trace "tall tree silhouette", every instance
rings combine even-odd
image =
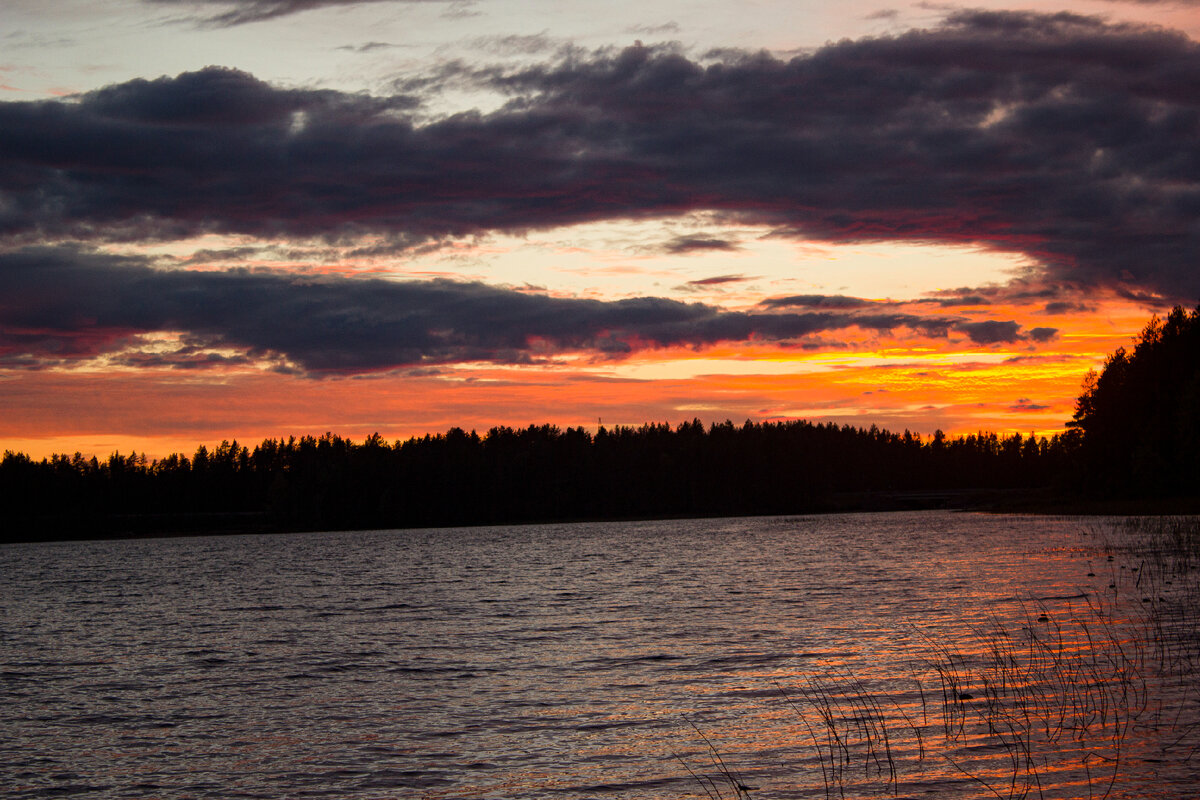
[[[1132,353],[1121,347],[1108,357],[1100,373],[1089,372],[1069,426],[1082,432],[1082,470],[1087,489],[1100,493],[1145,496],[1192,496],[1200,489],[1200,307],[1190,312],[1176,306],[1164,320],[1152,318],[1135,342]]]

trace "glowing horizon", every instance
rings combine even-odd
[[[104,456],[112,452],[144,452],[152,459],[234,439],[251,448],[264,439],[332,433],[357,440],[378,432],[388,441],[444,432],[453,427],[483,432],[494,426],[522,427],[548,423],[562,427],[637,426],[647,422],[677,424],[697,417],[705,423],[802,419],[931,435],[939,429],[951,437],[979,432],[1048,436],[1063,431],[1087,370],[1098,367],[1109,351],[1130,342],[1131,335],[1086,329],[1061,333],[1054,352],[1032,352],[1001,346],[985,352],[930,346],[859,352],[729,348],[644,353],[623,361],[553,367],[464,365],[427,375],[368,375],[317,380],[254,370],[227,371],[218,381],[211,375],[188,375],[174,369],[46,371],[26,379],[26,395],[7,394],[8,413],[0,423],[2,447],[39,458],[58,453]],[[1135,305],[1124,309],[1136,332],[1144,321]],[[126,431],[105,435],[103,426],[124,417]],[[20,430],[61,430],[47,436],[20,436]]]
[[[798,419],[920,433],[1053,435],[1069,420],[1085,374],[1138,334],[1151,315],[1200,298],[1199,241],[1187,199],[1200,192],[1193,120],[1200,105],[1176,87],[1200,73],[1200,15],[1195,6],[1115,0],[983,4],[973,10],[814,2],[715,5],[699,18],[682,5],[615,4],[601,25],[566,8],[549,13],[532,0],[477,4],[471,14],[410,2],[268,4],[219,0],[121,0],[105,7],[69,0],[72,14],[18,2],[0,89],[0,452],[190,454],[201,444],[333,433],[357,440],[552,423],[561,427]]]

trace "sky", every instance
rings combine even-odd
[[[1152,314],[1200,301],[1200,2],[816,2],[809,0],[569,3],[537,0],[5,0],[0,23],[0,449],[29,453],[191,452],[199,443],[322,434],[399,439],[460,427],[640,425],[645,422],[809,420],[913,432],[1052,434],[1065,428],[1086,373],[1139,333]]]

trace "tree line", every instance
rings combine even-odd
[[[1200,306],[1189,312],[1177,306],[1163,319],[1153,317],[1136,339],[1132,350],[1119,348],[1107,358],[1100,373],[1089,372],[1068,429],[1080,432],[1079,486],[1090,494],[1147,497],[1197,497],[1200,493]]]
[[[879,507],[879,499],[929,491],[1049,489],[1063,495],[1196,495],[1200,472],[1200,308],[1188,313],[1177,307],[1165,320],[1152,319],[1131,351],[1117,350],[1098,373],[1089,374],[1066,432],[1048,438],[983,432],[954,438],[805,421],[651,424],[590,429],[549,425],[492,428],[483,434],[460,429],[390,443],[377,434],[358,442],[333,434],[261,441],[251,449],[235,441],[159,459],[113,453],[106,460],[58,454],[39,461],[10,451],[0,461],[0,500],[6,507],[10,539],[170,530],[303,530],[513,523],[557,520],[794,513]]]
[[[251,449],[234,442],[155,460],[115,452],[105,460],[58,454],[40,462],[8,451],[0,462],[0,492],[10,519],[67,529],[107,521],[110,527],[169,523],[200,528],[256,526],[282,530],[488,524],[552,520],[783,513],[830,510],[853,502],[838,495],[986,487],[1020,488],[1042,485],[1059,473],[1077,435],[1040,438],[982,433],[953,439],[801,421],[705,425],[695,420],[675,426],[661,424],[597,429],[545,425],[522,428],[496,427],[482,435],[460,429],[389,443],[377,434],[358,442],[335,435],[265,440]]]

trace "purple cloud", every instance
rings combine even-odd
[[[301,275],[237,268],[224,271],[161,270],[145,258],[113,256],[69,247],[36,247],[0,254],[0,361],[13,368],[29,368],[110,354],[129,364],[193,367],[235,362],[211,352],[227,348],[257,359],[289,364],[311,373],[352,373],[465,361],[525,363],[566,352],[589,352],[617,358],[636,349],[666,346],[700,346],[726,341],[789,342],[823,332],[843,329],[945,331],[948,321],[905,314],[787,313],[730,312],[708,305],[651,297],[605,301],[558,297],[473,283],[443,280],[399,282],[375,278]],[[144,337],[158,332],[183,336],[184,345],[174,353],[152,355],[144,350]]]
[[[1200,47],[1181,33],[1066,14],[963,11],[934,29],[833,44],[787,61],[762,54],[724,52],[715,63],[641,46],[512,71],[469,65],[445,68],[436,77],[509,92],[513,100],[493,114],[466,113],[424,123],[411,116],[423,89],[388,97],[275,88],[241,72],[212,68],[171,78],[114,85],[67,101],[0,102],[0,234],[17,243],[69,236],[83,241],[169,239],[210,232],[345,240],[369,233],[402,243],[496,231],[519,231],[607,219],[665,217],[699,210],[829,241],[894,241],[970,243],[1029,255],[1062,286],[1113,286],[1134,295],[1194,302],[1200,290]],[[246,3],[246,13],[274,15],[323,4],[316,1]]]
[[[148,4],[174,7],[195,12],[196,20],[207,26],[218,27],[230,27],[273,19],[322,8],[338,8],[382,2],[416,3],[421,2],[452,2],[452,0],[143,0]]]
[[[955,330],[965,333],[972,342],[979,345],[985,345],[1016,342],[1021,338],[1019,334],[1020,325],[1014,321],[1001,321],[990,320],[977,322],[963,322],[956,325]]]

